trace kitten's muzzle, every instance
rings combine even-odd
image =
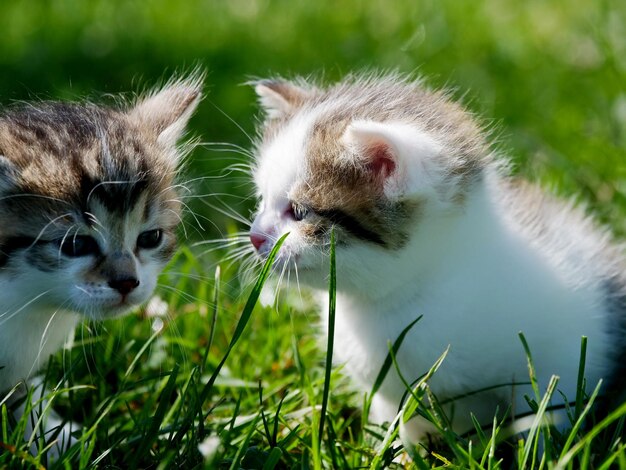
[[[128,278],[113,279],[108,282],[109,287],[116,290],[123,296],[127,295],[137,287],[139,286],[140,282],[139,280],[133,277],[126,277]]]
[[[260,250],[263,244],[267,242],[267,237],[257,233],[250,233],[250,240],[252,244],[258,252]]]

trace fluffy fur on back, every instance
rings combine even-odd
[[[490,423],[497,407],[502,411],[512,404],[513,415],[530,411],[522,395],[530,393],[526,358],[517,332],[523,331],[529,343],[542,389],[553,375],[560,376],[559,389],[570,400],[575,399],[580,339],[583,334],[589,338],[587,362],[587,392],[602,378],[605,382],[604,392],[617,397],[623,388],[624,329],[626,312],[623,254],[607,235],[578,209],[506,174],[506,162],[494,155],[483,130],[469,113],[445,95],[407,77],[394,74],[355,76],[325,88],[302,81],[267,80],[256,83],[256,92],[267,115],[261,129],[254,176],[260,203],[249,237],[261,256],[266,255],[277,238],[289,231],[278,261],[297,273],[300,281],[323,291],[326,287],[329,232],[333,226],[337,235],[337,324],[335,341],[336,361],[345,365],[345,372],[365,391],[371,390],[389,347],[407,325],[423,314],[423,319],[409,332],[397,356],[400,368],[409,383],[426,373],[449,344],[451,351],[429,384],[439,400],[447,400],[490,387],[496,388],[455,401],[453,426],[459,433],[472,429],[471,412],[483,423]],[[372,412],[376,421],[391,421],[399,409],[405,388],[393,370],[375,397]],[[417,420],[413,424],[416,439],[428,432],[428,425]]]

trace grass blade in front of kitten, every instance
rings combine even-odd
[[[392,347],[384,361],[375,380],[371,391],[367,396],[364,403],[363,413],[367,416],[371,406],[371,401],[385,379],[393,363],[392,355],[397,354],[407,334],[413,327],[424,315],[421,315],[404,328],[394,342]]]
[[[582,410],[584,396],[585,386],[585,381],[584,376],[586,359],[587,343],[587,337],[582,335],[581,340],[581,350],[579,362],[579,366],[577,382],[577,392],[575,404],[575,412],[574,416],[577,420],[581,414]]]
[[[336,292],[336,276],[335,253],[335,230],[331,228],[330,247],[330,258],[329,297],[328,320],[327,349],[325,365],[325,374],[320,417],[317,445],[319,450],[323,441],[323,433],[330,390],[330,386],[335,326]],[[320,464],[320,460],[316,458],[316,469]]]
[[[581,410],[579,414],[577,411],[577,420],[569,434],[569,435],[561,451],[561,458],[564,458],[567,453],[572,445],[574,441],[577,437],[579,431],[583,424],[584,420],[591,410],[599,394],[601,388],[602,382],[601,380],[596,386],[584,409]]]
[[[221,269],[219,265],[215,269],[214,283],[215,281],[214,290],[212,316],[208,342],[205,353],[202,363],[202,369],[204,370],[210,350],[213,344],[215,333],[215,329],[217,321],[220,289]]]
[[[532,456],[533,463],[530,468],[535,468],[534,462],[539,453],[539,444],[540,430],[542,426],[545,426],[546,412],[551,398],[556,389],[559,378],[556,376],[552,376],[548,385],[547,390],[540,402],[539,407],[532,425],[528,434],[527,441],[522,460],[519,464],[520,469],[525,469],[529,457],[532,451],[533,457]],[[549,452],[549,441],[546,436],[546,447],[544,447],[544,452]]]
[[[231,352],[241,336],[251,316],[265,282],[269,276],[275,259],[282,244],[288,235],[288,232],[278,240],[269,254],[253,288],[249,295],[241,315],[227,349],[208,381],[203,388],[199,395],[199,402],[203,403],[206,399],[211,391],[220,372]],[[176,441],[180,443],[191,426],[193,421],[189,420],[182,424],[177,434]]]

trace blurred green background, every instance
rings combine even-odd
[[[65,99],[141,90],[179,71],[202,65],[208,70],[207,97],[191,125],[204,142],[232,142],[250,149],[257,110],[253,91],[242,84],[253,77],[311,75],[332,81],[355,69],[392,69],[424,75],[432,87],[447,87],[494,129],[498,147],[512,158],[515,171],[541,181],[564,195],[579,195],[602,220],[611,224],[620,235],[626,234],[626,4],[625,0],[420,0],[273,0],[164,0],[144,1],[110,0],[18,0],[0,2],[0,102],[5,105],[15,100],[61,98]],[[193,209],[210,218],[215,225],[204,224],[208,233],[194,233],[192,237],[210,237],[230,224],[227,218],[204,204],[223,202],[248,215],[254,201],[209,194],[249,194],[251,188],[240,176],[197,180],[193,190],[208,197],[193,200]],[[198,148],[192,156],[186,178],[221,175],[221,169],[245,156],[213,151],[208,146]]]

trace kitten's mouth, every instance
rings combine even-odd
[[[122,298],[119,302],[114,305],[115,307],[122,308],[132,306],[132,303],[128,302],[129,301],[125,298]]]

